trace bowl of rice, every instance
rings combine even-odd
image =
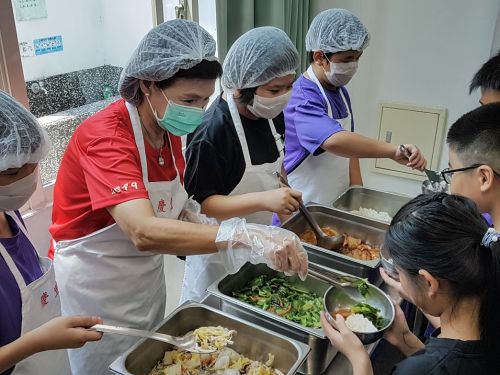
[[[334,328],[336,326],[335,317],[339,314],[343,316],[347,325],[360,339],[364,345],[370,344],[376,341],[382,337],[386,329],[392,325],[395,315],[395,311],[394,306],[389,296],[380,289],[369,283],[369,289],[363,293],[355,287],[345,287],[333,286],[325,292],[324,301],[324,307],[327,319]]]

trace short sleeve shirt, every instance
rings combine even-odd
[[[8,266],[4,258],[0,255],[0,297],[2,302],[0,304],[0,347],[8,344],[19,338],[21,333],[22,317],[22,306],[21,293],[15,278]],[[6,215],[8,223],[13,234],[12,237],[4,238],[0,238],[0,242],[8,252],[19,270],[26,284],[29,284],[40,278],[43,274],[38,257],[35,249],[30,241],[12,218],[8,215]],[[0,375],[10,375],[13,369],[8,369]],[[16,213],[20,219],[20,215],[17,211]]]
[[[115,223],[106,208],[134,199],[149,198],[143,180],[140,158],[127,108],[124,100],[118,100],[80,124],[73,134],[65,151],[55,183],[52,222],[50,232],[56,241],[76,239]],[[161,152],[164,162],[163,166],[158,162],[160,151],[154,148],[145,140],[145,147],[149,181],[171,181],[176,178],[178,169],[182,180],[185,167],[182,151],[181,138],[170,134],[165,140],[165,146]],[[171,154],[175,156],[175,165]]]
[[[242,179],[246,166],[240,142],[233,123],[227,102],[219,96],[212,104],[206,113],[202,124],[192,135],[188,136],[188,145],[186,151],[186,163],[185,184],[188,194],[201,203],[208,197],[212,195],[229,195]],[[242,124],[249,150],[252,165],[258,165],[275,162],[279,158],[279,153],[267,119],[252,120],[240,115]],[[283,136],[284,132],[284,123],[283,114],[279,114],[273,121],[276,131]]]
[[[320,148],[325,140],[336,133],[345,130],[337,119],[342,119],[347,117],[350,110],[350,100],[346,87],[341,87],[335,90],[324,89],[325,93],[332,108],[333,119],[329,117],[326,101],[316,83],[301,75],[294,84],[291,98],[284,112],[286,129],[285,134],[285,156],[284,165],[287,173],[291,173],[309,154],[318,155],[325,151]],[[350,130],[354,131],[354,122],[352,118]],[[347,102],[346,106],[340,92],[341,90]]]
[[[418,352],[399,363],[393,370],[392,375],[419,375],[423,374],[430,375],[476,375],[474,374],[488,375],[498,373],[488,368],[481,349],[480,341],[465,341],[450,339],[445,339],[434,337],[430,337],[424,349]],[[439,329],[433,335],[439,334]]]

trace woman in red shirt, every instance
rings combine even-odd
[[[297,272],[304,277],[307,271],[307,257],[295,235],[280,229],[248,224],[242,219],[226,220],[219,225],[201,225],[178,220],[182,215],[189,221],[204,222],[203,217],[184,209],[188,198],[183,186],[184,161],[180,136],[193,132],[202,121],[204,110],[214,89],[215,81],[221,74],[221,67],[215,56],[215,40],[202,28],[192,21],[172,20],[155,27],[142,40],[122,73],[119,89],[122,98],[82,123],[74,133],[64,154],[54,189],[53,223],[50,229],[55,245],[55,270],[60,292],[63,314],[88,314],[101,316],[110,324],[152,329],[163,319],[166,295],[162,253],[181,255],[205,254],[219,251],[228,271],[234,272],[248,260],[266,263],[276,269]],[[74,375],[105,373],[110,363],[133,344],[135,340],[109,335],[95,345],[69,351],[71,365]]]

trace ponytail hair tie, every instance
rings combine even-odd
[[[500,232],[498,232],[493,228],[489,228],[486,233],[485,233],[481,242],[481,245],[484,247],[490,248],[494,245],[492,244],[498,242],[500,237]]]

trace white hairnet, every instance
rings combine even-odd
[[[222,84],[226,91],[231,92],[235,90],[261,86],[275,78],[284,76],[290,74],[294,74],[299,65],[299,55],[295,47],[285,32],[275,27],[260,27],[248,31],[236,40],[229,50],[226,56],[223,67]]]
[[[38,163],[44,158],[50,149],[50,141],[46,132],[40,125],[35,117],[17,101],[12,97],[6,93],[0,90],[0,172],[12,168],[19,168],[28,163]]]
[[[139,80],[144,80],[158,82],[172,77],[181,69],[190,69],[204,60],[218,60],[215,56],[216,46],[215,41],[209,33],[195,22],[181,19],[175,19],[163,23],[151,29],[141,41],[122,72],[119,83],[119,92],[125,100],[133,102],[139,88]]]
[[[306,36],[306,51],[316,51],[320,50],[329,53],[333,53],[350,50],[362,51],[369,45],[370,36],[366,28],[359,19],[352,13],[343,9],[333,8],[319,13],[313,20]]]

